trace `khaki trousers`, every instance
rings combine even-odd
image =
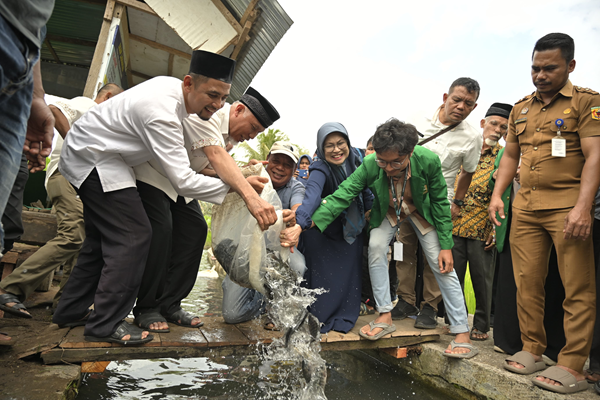
[[[32,294],[50,272],[63,265],[63,276],[59,291],[54,300],[55,306],[76,261],[85,236],[83,217],[83,206],[71,184],[57,171],[49,178],[47,190],[57,217],[57,236],[48,242],[17,268],[8,276],[0,282],[0,287],[7,292],[17,295],[22,302]]]
[[[399,238],[403,245],[403,261],[396,261],[396,267],[399,283],[397,293],[403,300],[410,304],[415,305],[416,301],[415,286],[417,267],[417,261],[418,239],[413,227],[410,223],[404,222],[400,227],[399,234]],[[442,298],[441,292],[435,277],[435,276],[427,264],[423,270],[423,279],[424,283],[423,294],[423,301],[420,306],[422,308],[424,304],[430,304],[437,312],[437,307]]]
[[[596,311],[595,269],[594,265],[593,244],[591,239],[584,241],[572,239],[567,240],[563,238],[564,220],[570,209],[534,211],[525,211],[513,208],[513,214],[510,241],[515,281],[517,288],[517,310],[524,350],[541,357],[547,344],[543,321],[545,298],[544,286],[548,270],[549,257],[552,243],[556,249],[559,272],[565,289],[565,299],[563,303],[566,344],[558,355],[558,364],[571,368],[581,373],[591,347]]]

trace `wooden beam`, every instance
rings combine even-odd
[[[81,365],[81,372],[84,373],[101,373],[105,371],[107,367],[110,363],[110,361],[96,361],[92,362],[83,362]]]
[[[237,20],[229,11],[224,5],[221,0],[211,0],[216,7],[236,31],[239,35],[243,30],[242,26]]]
[[[240,26],[244,26],[251,14],[254,10],[258,4],[259,0],[251,0],[242,17],[240,21]]]
[[[167,76],[172,76],[173,72],[174,56],[176,56],[172,53],[170,53],[169,56],[168,63],[168,67]]]
[[[131,70],[131,75],[135,76],[148,80],[154,78],[151,76],[137,71]]]
[[[45,39],[55,42],[59,42],[80,45],[90,47],[95,47],[97,44],[97,42],[93,41],[76,38],[69,37],[58,35],[52,34],[48,34]]]
[[[117,2],[118,3],[128,7],[134,8],[134,9],[148,13],[153,15],[157,15],[151,7],[144,3],[136,0],[116,0]]]
[[[100,32],[94,53],[83,94],[85,96],[89,98],[93,98],[97,89],[95,87],[102,62],[102,57],[105,50],[108,39],[109,32],[115,6],[115,0],[108,0],[106,5],[105,12]]]
[[[238,40],[235,46],[230,58],[234,60],[236,60],[245,43],[249,33],[252,27],[252,23],[248,20],[245,24],[243,31],[239,34]]]
[[[191,60],[191,55],[187,53],[170,47],[148,39],[129,33],[129,37],[130,39],[147,45],[156,49],[162,50],[169,53]]]
[[[51,53],[54,59],[57,63],[61,63],[61,62],[57,54],[51,44],[48,37],[46,37],[44,42]]]

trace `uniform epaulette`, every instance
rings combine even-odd
[[[531,94],[526,96],[515,103],[515,105],[520,103],[526,100],[528,100],[532,98],[535,94],[535,92],[534,92]]]
[[[593,94],[591,95],[596,95],[600,94],[598,92],[588,88],[584,88],[580,86],[574,86],[574,89],[579,92],[584,93]]]

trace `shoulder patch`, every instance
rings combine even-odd
[[[593,95],[598,95],[599,93],[589,88],[585,88],[578,86],[574,86],[574,89],[578,92],[583,93],[587,93]]]
[[[515,105],[527,100],[531,99],[534,96],[535,92],[531,94],[526,96],[515,103]]]

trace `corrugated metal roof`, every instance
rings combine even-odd
[[[234,77],[234,82],[231,89],[230,99],[236,100],[240,98],[277,44],[293,23],[291,19],[276,0],[260,0],[257,7],[263,10],[257,19],[254,23],[250,33],[251,38],[244,46],[237,59],[238,63]],[[225,5],[236,18],[239,22],[251,0],[222,0]]]

